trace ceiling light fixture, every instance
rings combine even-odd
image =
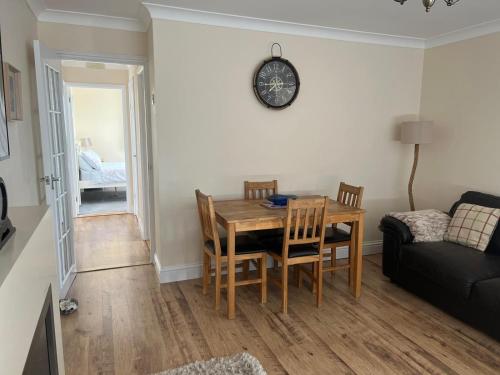
[[[422,2],[425,8],[426,8],[426,12],[429,12],[432,6],[435,4],[436,0],[422,0]],[[460,0],[444,0],[447,6],[451,6],[457,3]],[[402,5],[408,0],[393,0],[395,1]]]

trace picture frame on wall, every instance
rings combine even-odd
[[[0,69],[0,160],[4,160],[10,158],[10,151],[8,133],[7,112],[5,90],[5,79],[3,69]],[[3,56],[2,45],[1,41],[2,37],[1,30],[0,31],[0,67],[3,67]]]
[[[5,85],[4,84],[5,93],[6,107],[7,121],[23,121],[22,101],[21,80],[21,72],[17,69],[8,63],[4,63],[3,65]]]

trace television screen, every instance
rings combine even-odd
[[[6,105],[5,92],[3,62],[3,58],[1,40],[1,31],[0,33],[0,160],[4,160],[8,158],[10,154],[8,134]]]

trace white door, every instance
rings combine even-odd
[[[132,178],[133,200],[133,213],[137,216],[139,213],[139,198],[138,194],[139,190],[138,182],[138,175],[137,132],[136,133],[137,125],[137,119],[135,97],[135,80],[133,75],[129,80],[128,90],[129,98],[129,123],[131,152],[132,168]]]
[[[66,133],[67,137],[66,142],[66,148],[68,163],[68,171],[69,183],[71,194],[71,213],[73,218],[77,217],[79,213],[79,208],[81,204],[81,198],[79,186],[79,175],[78,148],[75,142],[75,134],[73,120],[73,113],[71,93],[71,89],[63,80],[63,90],[64,108]]]
[[[45,47],[38,41],[34,41],[34,51],[36,70],[37,91],[43,154],[44,180],[46,191],[47,203],[53,210],[55,222],[55,235],[59,265],[59,279],[61,291],[61,297],[65,296],[75,276],[75,263],[73,237],[73,226],[70,208],[70,195],[68,175],[68,160],[66,140],[67,139],[64,118],[63,87],[61,73],[61,62],[56,53]]]

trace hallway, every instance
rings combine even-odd
[[[150,263],[149,249],[145,241],[141,239],[139,228],[136,217],[131,214],[119,214],[115,215],[108,215],[81,217],[74,219],[75,238],[75,254],[76,258],[77,272],[82,272],[103,269],[146,264]]]

